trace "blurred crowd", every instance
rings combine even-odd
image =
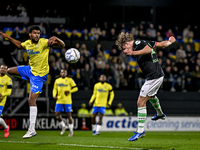
[[[162,25],[155,25],[151,23],[146,23],[142,22],[138,24],[130,23],[113,23],[103,22],[102,24],[96,23],[90,27],[75,29],[70,29],[63,25],[58,25],[52,24],[48,21],[46,22],[41,22],[39,25],[41,29],[41,37],[48,38],[52,36],[56,36],[64,41],[76,41],[75,45],[67,45],[66,48],[60,49],[56,49],[50,48],[49,57],[50,72],[49,79],[50,88],[52,88],[55,79],[58,78],[61,69],[67,69],[68,73],[75,81],[80,89],[92,89],[94,84],[98,81],[100,74],[104,73],[107,77],[107,82],[111,84],[115,89],[126,90],[133,89],[138,90],[144,82],[144,77],[136,63],[135,60],[127,56],[122,52],[113,44],[111,49],[105,49],[99,41],[115,41],[117,38],[119,33],[123,31],[132,33],[135,39],[140,38],[138,39],[161,41],[165,40],[172,36],[176,38],[178,43],[173,44],[170,49],[157,49],[157,51],[159,62],[165,73],[164,83],[161,89],[167,91],[200,91],[200,48],[199,43],[200,39],[199,28],[197,25],[191,26],[190,24],[180,28],[178,26],[168,27],[167,28]],[[3,31],[14,38],[23,41],[29,38],[28,31],[30,24],[27,20],[23,25],[13,27],[12,29],[8,28],[9,29],[4,28]],[[81,54],[80,60],[75,64],[70,64],[65,61],[65,52],[69,47],[73,47],[79,50]],[[8,15],[16,14],[21,17],[27,9],[21,3],[17,6],[12,4],[7,6],[5,13]],[[28,53],[24,50],[16,50],[13,54],[18,62],[25,65],[28,64]],[[56,10],[52,12],[46,10],[41,17],[60,17]],[[97,43],[94,47],[89,49],[84,41],[97,41]]]

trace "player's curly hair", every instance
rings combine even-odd
[[[118,49],[123,50],[123,45],[124,47],[125,42],[129,42],[133,40],[134,40],[133,34],[131,34],[127,32],[128,33],[122,32],[119,34],[117,41],[116,39],[116,45],[120,48]]]

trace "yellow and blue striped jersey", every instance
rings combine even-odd
[[[59,104],[72,104],[72,98],[71,93],[73,93],[77,91],[78,91],[78,89],[76,85],[76,84],[73,79],[68,77],[62,78],[61,77],[57,79],[56,80],[54,84],[53,93],[53,97],[57,96],[57,100],[56,103]],[[69,91],[69,94],[67,96],[65,95],[65,91]]]
[[[91,104],[95,99],[94,105],[93,103],[93,106],[102,107],[106,107],[107,104],[111,105],[114,98],[114,94],[112,86],[108,83],[104,82],[103,85],[100,81],[99,83],[97,83],[94,85],[93,94],[90,100]],[[108,102],[108,97],[110,93],[110,97]]]
[[[5,75],[4,76],[0,76],[0,92],[2,95],[2,97],[0,97],[0,106],[4,106],[6,102],[7,96],[10,96],[12,91],[12,80],[9,76]]]
[[[44,76],[49,73],[49,66],[48,62],[49,52],[48,39],[42,38],[40,38],[37,44],[34,43],[32,44],[30,39],[22,43],[21,44],[22,47],[27,50],[27,51],[29,58],[29,62],[31,69],[32,74],[35,76]]]

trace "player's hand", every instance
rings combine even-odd
[[[2,94],[0,92],[0,97],[2,97]]]
[[[57,39],[58,38],[54,36],[52,37],[48,40],[48,46],[52,46],[55,42]]]
[[[89,102],[89,106],[93,105],[91,104],[93,103]]]
[[[169,38],[169,42],[173,43],[177,40],[172,36],[170,37]]]
[[[127,49],[123,51],[126,55],[133,55],[133,50]]]
[[[0,32],[0,36],[2,36],[4,38],[8,38],[9,36],[2,32]]]
[[[110,108],[111,105],[107,103],[107,104]]]
[[[54,100],[57,100],[57,96],[56,96],[52,98],[56,99]]]
[[[69,93],[69,91],[65,91],[65,92],[66,97]]]

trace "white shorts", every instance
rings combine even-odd
[[[140,91],[140,96],[144,97],[149,96],[153,96],[157,94],[157,92],[162,84],[163,82],[164,76],[161,77],[156,79],[150,80],[146,80],[142,87]]]

